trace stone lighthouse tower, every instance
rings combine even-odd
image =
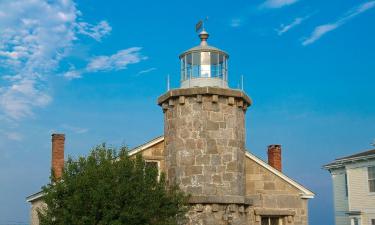
[[[158,104],[162,107],[164,114],[164,127],[166,172],[169,182],[176,182],[186,192],[191,194],[190,202],[192,208],[188,215],[189,220],[188,224],[248,224],[247,208],[252,203],[245,196],[245,111],[251,104],[251,100],[242,90],[228,88],[228,62],[229,54],[217,48],[207,45],[209,34],[204,30],[198,35],[201,41],[199,45],[184,52],[179,56],[181,63],[181,81],[180,88],[171,90],[159,97]]]

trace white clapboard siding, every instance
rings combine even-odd
[[[348,215],[345,213],[347,213],[349,209],[348,202],[348,198],[346,197],[345,182],[345,171],[343,170],[341,171],[336,171],[333,175],[332,173],[333,185],[334,199],[335,211],[335,215],[336,225],[350,225],[350,221]]]
[[[365,212],[369,210],[375,209],[375,193],[369,193],[368,178],[368,171],[367,167],[358,167],[356,168],[351,168],[347,170],[348,175],[349,179],[349,198],[350,210],[356,211],[356,210]]]
[[[351,225],[350,220],[348,215],[340,215],[342,216],[336,215],[335,218],[335,224],[338,225]]]
[[[332,177],[333,181],[334,195],[334,202],[336,211],[343,211],[347,212],[349,209],[348,202],[348,198],[346,197],[345,182],[345,175],[344,173],[340,173],[338,174],[334,174]]]

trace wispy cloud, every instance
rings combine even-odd
[[[56,1],[40,0],[16,0],[12,1],[0,1],[0,69],[7,74],[0,78],[0,114],[4,114],[11,119],[18,120],[33,115],[33,108],[46,106],[53,99],[48,93],[47,81],[49,76],[54,74],[58,68],[61,60],[69,55],[69,51],[74,43],[78,39],[77,35],[82,34],[87,35],[97,40],[101,40],[102,37],[110,32],[110,27],[108,23],[104,21],[95,26],[84,22],[79,22],[81,14],[73,0]]]
[[[302,45],[305,46],[309,45],[315,42],[321,38],[323,36],[329,32],[334,30],[345,24],[352,19],[358,15],[367,11],[375,7],[375,1],[371,1],[364,3],[349,11],[342,17],[335,22],[321,25],[317,26],[314,30],[310,36],[302,41]]]
[[[14,131],[10,131],[0,130],[0,134],[1,134],[9,140],[14,141],[22,141],[23,139],[23,137],[21,133]]]
[[[61,128],[68,131],[73,132],[77,134],[81,134],[86,133],[90,130],[87,128],[83,128],[79,127],[66,124],[63,124],[62,123]]]
[[[86,35],[96,40],[97,41],[101,41],[101,39],[105,36],[109,35],[112,29],[112,28],[108,23],[107,21],[102,21],[97,24],[98,25],[93,25],[86,22],[81,22],[77,23],[78,31],[78,33]]]
[[[266,8],[273,9],[280,8],[294,4],[299,1],[297,0],[266,0],[262,5],[261,3],[260,8]]]
[[[1,1],[0,8],[3,12],[0,21],[0,68],[8,73],[0,84],[2,87],[0,91],[0,110],[8,116],[14,119],[19,119],[32,114],[32,108],[44,106],[50,102],[51,98],[47,93],[44,84],[46,75],[54,71],[57,66],[59,61],[64,57],[68,48],[72,46],[72,42],[76,39],[74,29],[74,24],[77,18],[77,11],[73,3],[67,1],[52,3],[40,0],[29,1],[25,0],[19,0],[15,1]]]
[[[286,25],[282,24],[281,24],[279,29],[276,30],[278,35],[280,36],[289,31],[293,28],[301,24],[307,19],[311,16],[306,16],[304,17],[298,17],[294,19],[292,23]]]
[[[98,72],[105,72],[122,70],[126,69],[128,65],[138,63],[143,60],[147,59],[147,57],[141,55],[140,50],[142,49],[139,47],[134,47],[130,48],[121,50],[114,54],[109,56],[105,55],[100,56],[96,56],[90,59],[85,68],[81,69],[77,69],[73,66],[66,72],[62,75],[67,79],[71,80],[81,78],[83,74],[87,73]],[[151,72],[149,71],[145,71],[142,73]]]
[[[43,83],[39,80],[34,78],[22,77],[22,79],[16,81],[8,87],[4,88],[4,92],[0,92],[0,105],[4,111],[6,115],[13,119],[18,119],[33,115],[32,110],[33,107],[41,107],[47,105],[51,101],[51,97],[46,93],[44,91]]]
[[[109,35],[112,29],[108,22],[104,20],[94,24],[90,24],[82,19],[82,14],[77,8],[74,0],[59,0],[55,1],[45,0],[13,0],[11,1],[0,1],[0,69],[2,73],[0,77],[0,116],[5,116],[15,121],[32,116],[35,107],[43,107],[49,104],[53,99],[49,93],[48,80],[53,75],[63,73],[66,78],[73,79],[81,77],[82,72],[95,72],[124,69],[127,65],[138,61],[138,48],[131,48],[119,51],[116,55],[93,57],[84,71],[79,71],[72,67],[64,73],[59,67],[62,60],[68,58],[73,47],[83,34],[97,41],[101,41],[104,37]]]
[[[139,71],[138,74],[139,75],[140,75],[151,72],[156,70],[158,68],[153,67],[151,68]]]
[[[143,60],[148,58],[143,56],[140,53],[141,48],[139,47],[133,47],[127,49],[121,50],[114,54],[109,56],[97,56],[91,59],[87,66],[86,70],[89,72],[109,71],[114,70],[122,70],[127,68],[127,65],[137,63]]]
[[[69,70],[64,73],[63,74],[64,77],[69,80],[77,79],[82,77],[82,72],[77,70],[76,69],[74,66],[71,66]]]

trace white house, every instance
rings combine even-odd
[[[335,221],[336,225],[375,225],[375,149],[367,151],[334,160],[333,162],[323,167],[331,173],[333,182],[334,203],[335,211]]]

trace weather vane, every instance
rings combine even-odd
[[[205,16],[207,17],[203,20],[201,20],[196,24],[195,31],[198,32],[202,30],[205,30],[204,25],[204,23],[208,21],[208,16]]]

